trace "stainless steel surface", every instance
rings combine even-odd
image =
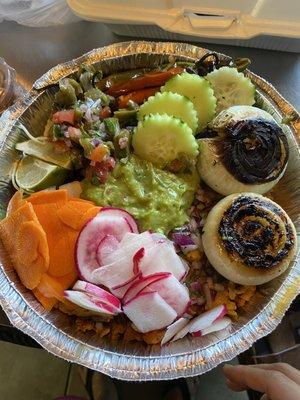
[[[17,71],[21,79],[28,87],[41,75],[54,65],[74,58],[94,48],[130,39],[114,35],[104,24],[84,21],[63,26],[44,28],[30,28],[10,22],[0,22],[0,56],[4,57]],[[261,76],[274,85],[279,92],[299,110],[300,106],[300,54],[229,46],[208,44],[203,46],[226,54],[233,57],[249,57],[252,61],[251,70]]]
[[[206,372],[222,362],[230,359],[249,347],[253,342],[272,331],[277,325],[293,299],[299,291],[299,279],[300,263],[295,261],[287,272],[263,287],[263,292],[259,291],[254,301],[233,325],[231,329],[199,338],[187,338],[167,346],[144,346],[140,343],[112,342],[95,337],[87,333],[80,333],[75,330],[72,320],[58,310],[47,312],[34,297],[20,282],[2,245],[0,245],[0,302],[13,324],[34,339],[52,353],[66,359],[100,371],[117,378],[129,380],[159,380],[198,375]],[[95,64],[106,73],[138,67],[152,66],[178,59],[197,60],[206,53],[206,49],[181,43],[160,43],[136,41],[116,44],[94,50],[77,59],[55,66],[35,82],[34,87],[41,88],[54,83],[60,78],[78,69],[81,63]],[[0,209],[4,209],[12,193],[9,183],[14,161],[20,157],[15,148],[15,144],[20,138],[20,132],[14,127],[19,118],[29,130],[37,135],[41,134],[50,112],[54,94],[51,88],[41,93],[34,89],[20,102],[5,112],[0,120],[1,141],[0,146]],[[297,144],[300,125],[300,118],[295,109],[266,81],[253,73],[248,72],[257,89],[257,101],[262,108],[270,112],[279,122],[285,114],[293,114],[296,118],[292,126],[283,126],[289,142],[290,152],[290,161],[284,177],[272,192],[272,197],[287,211],[299,230],[300,226],[300,183],[299,179],[300,163],[299,148]],[[222,59],[227,57],[219,54]]]

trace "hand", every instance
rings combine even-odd
[[[262,398],[264,400],[300,400],[300,372],[296,369],[285,363],[276,363],[274,364],[262,364],[249,366],[241,365],[237,365],[235,366],[227,364],[223,366],[223,371],[227,379],[227,384],[230,389],[234,391],[243,391],[248,389],[252,389],[265,394]]]

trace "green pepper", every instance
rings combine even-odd
[[[78,96],[78,95],[83,93],[82,87],[80,85],[75,79],[70,78],[66,78],[67,82],[74,88],[76,96]]]
[[[52,129],[51,135],[53,139],[59,139],[64,138],[64,130],[62,126],[63,125],[57,124],[53,124]]]
[[[114,117],[118,118],[119,122],[121,126],[122,127],[134,125],[138,124],[137,123],[137,109],[132,110],[126,109],[121,109],[114,112]]]
[[[130,131],[126,129],[122,129],[114,138],[113,143],[114,143],[115,153],[116,158],[120,159],[128,157],[130,153],[131,135]]]
[[[61,106],[69,107],[73,105],[77,100],[76,93],[74,88],[68,81],[64,80],[60,80],[59,83],[59,90],[55,95],[55,102]]]
[[[80,122],[82,119],[84,114],[82,110],[77,106],[76,105],[74,109],[75,115],[75,120],[76,122]]]
[[[96,100],[101,99],[101,104],[104,106],[108,105],[110,101],[110,97],[97,88],[92,88],[88,90],[84,93],[84,95],[85,99],[89,98],[93,100]]]
[[[83,148],[84,152],[84,156],[87,158],[89,158],[94,148],[94,147],[91,142],[91,138],[80,138],[79,141],[80,144]]]
[[[98,100],[101,96],[103,92],[97,88],[92,88],[88,90],[84,93],[84,95],[85,99],[89,98],[93,100]]]
[[[120,127],[118,118],[117,118],[111,117],[113,118],[105,118],[103,121],[105,125],[105,127],[108,133],[109,137],[114,138],[120,131]]]

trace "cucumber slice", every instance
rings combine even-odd
[[[186,156],[192,159],[196,158],[198,151],[198,145],[190,127],[179,119],[175,117],[165,114],[161,115],[157,114],[151,114],[145,116],[144,120],[139,122],[133,136],[132,143],[135,154],[141,158],[154,164],[159,167],[163,167],[173,160]]]
[[[222,67],[206,75],[206,79],[210,82],[217,100],[217,108],[216,112],[218,113],[223,110],[235,105],[253,105],[255,102],[255,87],[249,78],[245,77],[243,73],[238,72],[236,68],[226,67]]]
[[[196,130],[198,125],[198,119],[196,110],[195,110],[192,102],[186,97],[176,93],[168,92],[161,93],[157,92],[155,96],[151,96],[140,108],[138,112],[138,119],[141,120],[145,115],[152,114],[165,114],[176,117],[180,119],[184,122],[192,129],[194,134]]]
[[[213,118],[215,114],[216,104],[216,99],[213,92],[209,82],[204,78],[194,74],[182,73],[181,75],[177,75],[170,79],[161,89],[162,92],[166,92],[168,91],[186,96],[191,100],[198,115],[198,127],[199,131],[203,130],[207,125],[208,122]]]

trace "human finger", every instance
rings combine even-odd
[[[235,366],[229,365],[225,365],[223,369],[225,377],[235,385],[237,385],[239,390],[245,390],[250,388],[260,392],[265,393],[270,400],[298,400],[300,395],[300,386],[280,372],[275,370],[268,370],[256,368],[253,366],[247,366],[239,365]]]
[[[271,364],[261,364],[253,365],[254,368],[262,369],[272,371],[270,370],[274,370],[282,373],[293,381],[299,385],[300,385],[300,371],[286,363],[275,363]]]

